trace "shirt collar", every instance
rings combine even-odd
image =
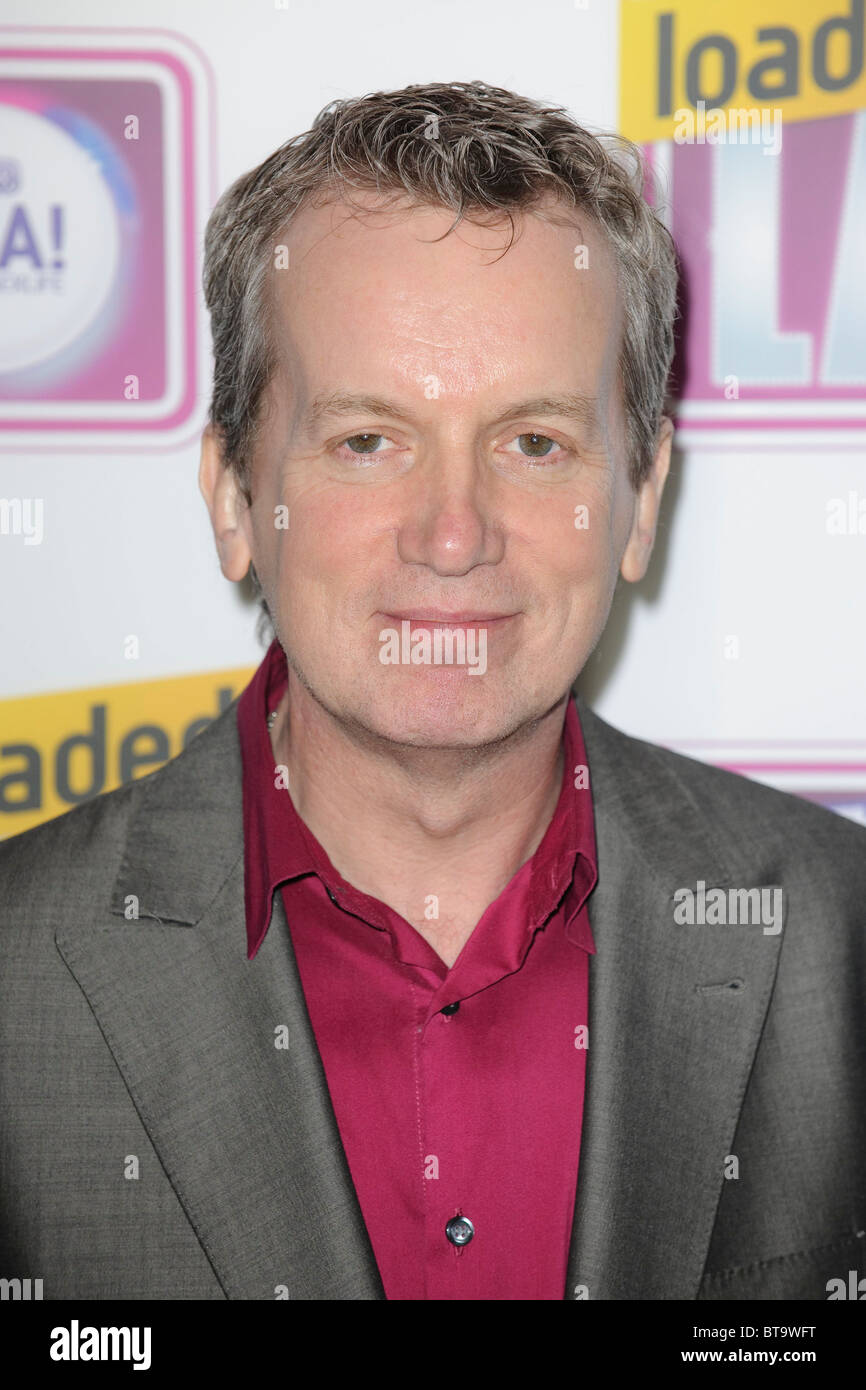
[[[267,933],[275,888],[307,874],[316,874],[333,895],[357,892],[340,877],[323,849],[298,814],[276,766],[267,725],[267,714],[276,709],[288,685],[287,657],[276,637],[238,702],[237,715],[243,774],[244,877],[247,955],[252,960]],[[594,948],[587,915],[580,911],[597,881],[596,848],[586,752],[575,701],[569,697],[563,729],[564,765],[562,786],[554,815],[533,857],[526,894],[527,930],[530,935],[563,903],[567,937],[590,953]],[[361,894],[368,908],[365,917],[380,928],[388,928],[387,913],[369,911],[375,901]]]

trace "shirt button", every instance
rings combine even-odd
[[[452,1015],[456,1013],[460,1007],[459,1000],[458,1002],[454,1002],[443,1007],[440,1011],[443,1014],[448,1015]]]
[[[448,1240],[454,1245],[460,1247],[469,1243],[474,1235],[474,1227],[472,1222],[464,1216],[460,1216],[451,1219],[447,1224],[445,1229]]]

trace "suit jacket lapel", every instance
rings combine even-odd
[[[302,992],[280,894],[276,892],[268,937],[252,963],[245,954],[240,761],[233,705],[184,754],[141,788],[109,912],[95,913],[95,923],[73,923],[57,931],[57,947],[88,998],[148,1135],[227,1297],[272,1300],[284,1289],[290,1299],[331,1300],[385,1298],[350,1176]]]
[[[566,1299],[695,1299],[700,1283],[742,1101],[773,986],[782,934],[764,934],[761,925],[676,925],[673,893],[702,879],[708,886],[743,888],[775,886],[772,863],[728,864],[711,826],[668,760],[623,738],[578,701],[589,764],[597,834],[599,881],[588,906],[597,953],[591,958],[588,1070],[576,1209],[568,1267]]]

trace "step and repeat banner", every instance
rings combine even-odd
[[[222,579],[196,477],[209,388],[209,334],[200,285],[203,227],[220,191],[340,97],[422,81],[483,80],[566,106],[591,130],[618,130],[642,146],[655,180],[649,195],[676,238],[684,268],[677,446],[655,557],[642,586],[620,585],[606,634],[577,684],[602,715],[624,730],[747,774],[866,822],[866,133],[865,0],[555,0],[422,4],[226,0],[7,2],[0,27],[0,565],[2,572],[0,707],[0,838],[14,835],[171,759],[242,690],[263,653],[252,592]]]

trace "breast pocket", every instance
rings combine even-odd
[[[842,1237],[836,1242],[782,1255],[741,1267],[706,1272],[698,1294],[698,1300],[849,1300],[866,1301],[866,1231]]]

